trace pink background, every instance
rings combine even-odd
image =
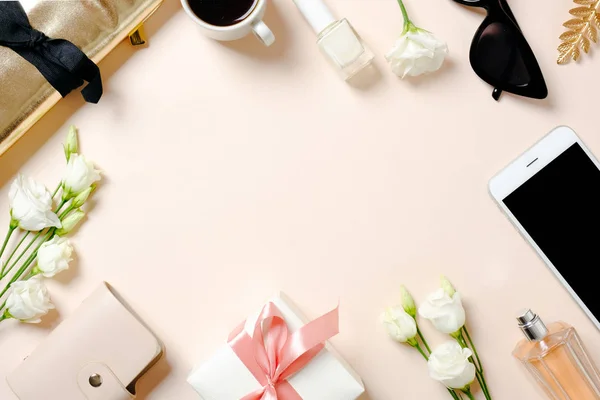
[[[82,151],[101,167],[105,176],[84,224],[73,238],[78,257],[72,269],[48,284],[58,309],[37,327],[4,322],[0,327],[0,376],[14,369],[103,279],[113,284],[165,342],[167,356],[139,382],[140,399],[188,400],[198,398],[184,380],[193,365],[209,357],[233,327],[278,289],[287,292],[309,316],[316,316],[341,301],[341,333],[331,341],[363,377],[371,400],[450,398],[442,387],[429,379],[426,366],[416,351],[388,340],[377,319],[384,307],[398,302],[398,287],[403,282],[419,301],[437,287],[439,274],[445,273],[463,294],[471,332],[483,357],[490,389],[495,399],[539,399],[543,397],[510,352],[521,335],[513,319],[518,308],[532,307],[548,321],[562,319],[576,326],[595,359],[600,363],[600,334],[490,198],[486,183],[495,173],[559,123],[572,126],[595,153],[600,156],[600,138],[597,131],[598,45],[578,65],[556,66],[556,50],[571,1],[513,0],[510,4],[541,65],[551,94],[545,102],[504,95],[499,104],[491,99],[491,88],[474,74],[467,60],[470,42],[484,15],[446,0],[433,2],[406,1],[413,20],[448,41],[450,57],[440,72],[425,78],[401,81],[389,71],[383,56],[402,29],[401,15],[395,0],[327,0],[337,16],[349,18],[376,55],[377,71],[370,82],[352,86],[342,82],[317,51],[315,37],[290,0],[271,2],[265,19],[278,39],[272,48],[263,48],[254,37],[223,45],[203,37],[175,0],[168,0],[147,25],[151,46],[137,51],[124,42],[101,63],[106,93],[98,106],[85,104],[77,92],[64,99],[0,160],[1,207],[7,211],[6,195],[11,181],[19,170],[55,187],[64,169],[61,143],[70,123],[79,126]],[[433,345],[446,339],[423,320],[422,328]],[[2,379],[0,393],[2,400],[15,398]],[[8,225],[8,212],[3,213],[0,226]]]

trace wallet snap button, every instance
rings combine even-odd
[[[91,386],[96,388],[101,386],[103,382],[101,375],[95,373],[90,376],[88,381]]]

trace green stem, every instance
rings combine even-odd
[[[9,229],[5,237],[5,239],[2,246],[0,250],[0,259],[3,254],[9,240],[13,233],[16,228],[11,225],[13,224],[9,225]],[[2,274],[6,266],[6,264],[3,264],[2,269],[0,275]]]
[[[487,385],[484,378],[483,377],[479,372],[476,372],[476,377],[484,395],[487,400],[490,400],[491,398],[489,394],[489,389],[488,391]]]
[[[470,362],[474,365],[476,372],[476,377],[487,400],[490,400],[489,394],[485,380],[483,376],[480,372],[472,356],[470,358]],[[462,348],[469,348],[461,332],[459,335],[453,336],[455,338]]]
[[[417,325],[417,333],[419,337],[423,343],[427,350],[429,354],[431,354],[431,350],[428,344],[420,330]]]
[[[9,263],[12,259],[16,252],[31,232],[27,231],[23,236],[11,253],[7,259],[3,264],[2,272],[0,274],[0,279],[1,279],[5,276],[4,274],[4,270],[5,268]]]
[[[492,399],[489,388],[486,381],[485,376],[481,373],[480,372],[480,377],[483,384],[483,386],[482,390],[483,390],[485,394],[487,399],[490,400]]]
[[[417,343],[414,347],[416,348],[425,359],[426,360],[430,359],[428,357],[423,350],[421,346]]]
[[[42,234],[44,232],[40,230],[21,253],[19,256],[7,270],[1,275],[0,276],[0,280],[4,278],[10,274],[10,273],[16,265],[29,249]]]
[[[62,221],[63,218],[69,213],[76,208],[70,206],[64,211],[63,212],[59,217],[60,220]]]
[[[476,368],[477,376],[480,385],[485,396],[487,400],[491,400],[491,397],[484,374],[483,365],[478,355],[478,353],[473,341],[472,340],[466,326],[463,326],[462,331],[464,331],[464,336],[461,331],[460,338],[464,344],[463,348],[467,346],[467,340],[469,345],[468,347],[472,350],[475,357],[471,357],[471,359]],[[466,334],[466,340],[464,339]]]
[[[58,206],[55,213],[59,214],[58,213],[62,208],[68,201],[69,200],[61,200],[61,201]]]
[[[403,0],[397,0],[397,1],[399,5],[403,16],[404,22],[404,29],[405,31],[409,30],[406,28],[412,23],[409,18],[407,11],[403,2]]]
[[[463,330],[465,334],[470,346],[469,346],[473,351],[474,354],[477,361],[477,365],[476,366],[479,372],[483,375],[483,367],[479,357],[475,346],[465,325],[462,329]],[[464,338],[463,336],[463,340],[464,342]]]
[[[473,395],[470,390],[471,389],[465,389],[467,390],[462,390],[463,394],[464,392],[470,400],[475,400],[475,399]]]
[[[23,274],[34,260],[36,260],[37,252],[43,243],[44,243],[53,235],[56,228],[52,228],[48,230],[46,235],[43,239],[37,246],[27,259],[19,269],[14,275],[4,289],[0,293],[0,299],[7,292],[11,285],[11,284],[20,279]],[[6,301],[0,307],[0,311],[5,307]]]
[[[462,348],[468,348],[468,347],[465,341],[461,333],[461,335],[455,336],[455,338]]]
[[[60,182],[55,190],[52,195],[52,198],[54,198],[60,189],[62,185],[62,182]]]

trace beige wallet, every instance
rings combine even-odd
[[[7,379],[9,386],[20,400],[123,400],[135,398],[135,382],[159,359],[163,352],[162,344],[156,337],[122,300],[108,284],[104,283],[91,296],[86,299],[73,315],[59,325],[40,346],[33,351]]]

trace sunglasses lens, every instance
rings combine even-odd
[[[495,22],[488,25],[483,31],[476,44],[475,61],[479,67],[487,74],[496,80],[503,81],[515,86],[520,86],[529,84],[531,79],[520,50],[519,42],[520,34],[514,26],[499,22]]]

